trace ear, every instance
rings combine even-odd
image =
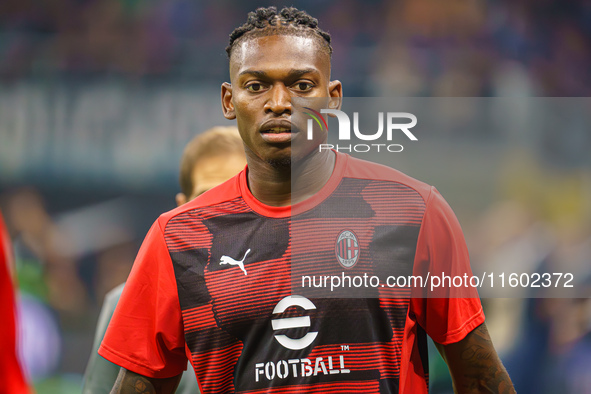
[[[340,110],[342,102],[343,94],[341,81],[335,80],[329,82],[329,96],[331,97],[327,106],[331,109],[335,109]]]
[[[177,193],[175,197],[176,202],[177,206],[180,206],[186,203],[187,201],[187,196],[183,193]]]
[[[231,120],[236,118],[234,107],[232,101],[232,86],[229,82],[224,82],[221,87],[221,97],[223,112],[225,118]]]

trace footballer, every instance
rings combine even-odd
[[[369,298],[324,298],[292,293],[293,266],[299,266],[312,273],[340,266],[334,251],[340,237],[346,237],[359,266],[369,270],[413,273],[423,269],[438,270],[447,265],[461,272],[470,272],[466,243],[456,217],[436,189],[395,170],[329,150],[318,151],[293,122],[292,98],[326,98],[328,105],[337,105],[344,92],[341,82],[331,79],[331,38],[308,13],[292,8],[278,10],[271,6],[249,13],[247,22],[232,32],[228,48],[230,81],[221,86],[223,116],[237,122],[247,158],[247,168],[233,178],[184,205],[160,216],[147,234],[99,351],[102,356],[122,367],[114,387],[113,393],[173,393],[189,359],[202,393],[428,393],[427,336],[431,336],[448,365],[457,393],[513,393],[513,385],[490,340],[479,298],[414,298],[409,296],[391,297],[381,293]],[[309,235],[307,248],[295,248],[291,234],[303,225]]]

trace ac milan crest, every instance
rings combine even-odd
[[[339,235],[337,239],[335,247],[335,251],[337,259],[341,265],[345,268],[351,268],[355,265],[358,260],[360,252],[359,244],[356,236],[353,232],[348,230],[343,230]]]

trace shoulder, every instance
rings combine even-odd
[[[348,156],[348,162],[343,177],[348,178],[367,179],[367,180],[388,182],[397,184],[401,186],[412,190],[422,197],[425,202],[428,200],[435,187],[411,177],[393,168],[380,164]]]

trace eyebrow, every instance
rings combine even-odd
[[[306,74],[313,73],[318,73],[317,70],[309,68],[311,69],[292,69],[288,72],[288,76],[292,78],[298,78]],[[254,70],[246,70],[239,73],[239,76],[246,75],[252,75],[256,77],[264,79],[264,78],[268,78],[268,74],[264,71]]]

